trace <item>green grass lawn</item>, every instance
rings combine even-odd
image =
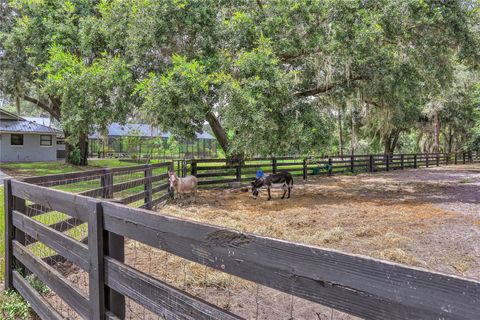
[[[106,167],[114,167],[131,166],[135,164],[126,162],[122,162],[116,159],[100,159],[98,160],[89,160],[88,166],[83,167],[71,165],[61,162],[41,162],[19,163],[4,163],[0,164],[0,170],[2,170],[6,173],[14,177],[19,176],[41,176],[53,174],[57,174],[74,172],[101,168]]]

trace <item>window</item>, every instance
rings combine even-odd
[[[52,136],[50,135],[40,135],[40,146],[52,146]]]
[[[23,146],[24,142],[23,141],[23,134],[11,134],[11,145],[14,146]]]
[[[64,145],[65,143],[64,139],[61,138],[57,138],[57,145]]]

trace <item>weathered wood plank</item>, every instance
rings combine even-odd
[[[132,195],[122,198],[118,200],[120,203],[127,204],[138,201],[139,200],[144,199],[144,198],[147,193],[147,191],[142,191]]]
[[[70,180],[75,180],[74,182],[86,181],[90,180],[99,179],[102,174],[104,173],[104,169],[99,169],[95,170],[91,170],[71,173],[58,174],[36,177],[32,177],[23,179],[23,181],[33,184],[40,184],[43,186],[50,186],[67,184],[74,183]]]
[[[98,187],[100,188],[96,188],[84,191],[77,193],[80,195],[92,197],[98,197],[102,196],[103,189],[105,188],[101,187]]]
[[[13,262],[12,243],[14,236],[14,229],[12,216],[13,208],[13,198],[11,184],[11,180],[7,178],[4,182],[4,217],[5,255],[5,289],[9,289],[13,287]]]
[[[88,245],[89,261],[90,265],[89,276],[89,299],[91,311],[90,310],[92,320],[103,320],[105,317],[105,280],[104,261],[103,214],[103,210],[100,202],[98,202],[95,211],[89,213],[90,218],[88,225],[88,236],[89,240]]]
[[[63,318],[35,289],[31,287],[28,283],[17,271],[13,271],[13,284],[15,288],[29,304],[30,306],[41,319],[46,320],[62,320]]]
[[[214,177],[231,176],[235,176],[236,173],[233,171],[230,172],[232,173],[226,172],[219,172],[201,173],[197,173],[196,176],[197,178],[210,177]]]
[[[236,179],[232,178],[234,179],[230,179],[212,180],[203,180],[198,181],[198,185],[218,184],[222,184],[227,183],[236,182]]]
[[[143,185],[146,181],[147,183],[148,179],[144,177],[124,182],[115,184],[113,184],[113,192],[117,192],[125,190],[138,186]]]
[[[89,271],[88,254],[88,247],[62,233],[48,227],[39,222],[28,217],[14,210],[13,213],[13,225],[26,233],[30,237],[43,243],[83,269]]]
[[[169,188],[170,184],[169,182],[162,184],[155,186],[157,187],[152,188],[152,194],[159,193],[157,192],[161,191],[165,190]]]
[[[75,218],[68,218],[70,219],[63,220],[59,222],[49,225],[48,227],[60,232],[64,232],[76,227],[84,223],[84,222],[81,221]]]
[[[105,256],[105,278],[108,286],[130,298],[156,314],[160,315],[166,319],[189,319],[193,320],[212,319],[220,319],[231,320],[240,318],[228,312],[179,290],[115,260]]]
[[[44,283],[54,291],[81,316],[86,319],[90,319],[89,301],[79,290],[75,288],[74,284],[64,277],[56,270],[37,257],[27,248],[22,245],[18,242],[14,240],[13,245],[13,252],[15,257],[29,270],[33,273]]]
[[[94,205],[90,198],[61,191],[47,188],[13,180],[11,181],[12,187],[12,194],[23,199],[27,199],[38,204],[67,214],[80,220],[85,222],[88,221],[88,213]]]
[[[166,216],[152,215],[147,211],[104,202],[104,225],[106,229],[179,256],[270,287],[359,316],[374,319],[436,318],[471,319],[480,313],[480,283],[424,270],[350,254],[268,238]]]

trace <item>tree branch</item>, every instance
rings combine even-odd
[[[30,102],[34,104],[45,111],[52,115],[55,119],[59,120],[60,119],[60,115],[54,110],[54,108],[49,106],[45,104],[39,100],[35,98],[28,96],[24,94],[22,97],[24,100]]]
[[[333,83],[312,89],[300,92],[297,92],[293,94],[297,97],[304,97],[313,96],[322,93],[324,93],[333,89],[338,86],[346,84],[349,82],[352,82],[364,79],[364,78],[360,76],[358,76],[351,78],[351,79],[340,82]]]

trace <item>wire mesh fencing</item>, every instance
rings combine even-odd
[[[267,320],[274,319],[305,319],[323,320],[332,319],[341,320],[359,319],[345,313],[270,288],[211,268],[201,264],[190,261],[131,239],[125,239],[125,264],[146,274],[218,307],[226,310],[245,319],[263,319]],[[161,314],[155,314],[132,300],[126,298],[126,319],[164,319]]]

